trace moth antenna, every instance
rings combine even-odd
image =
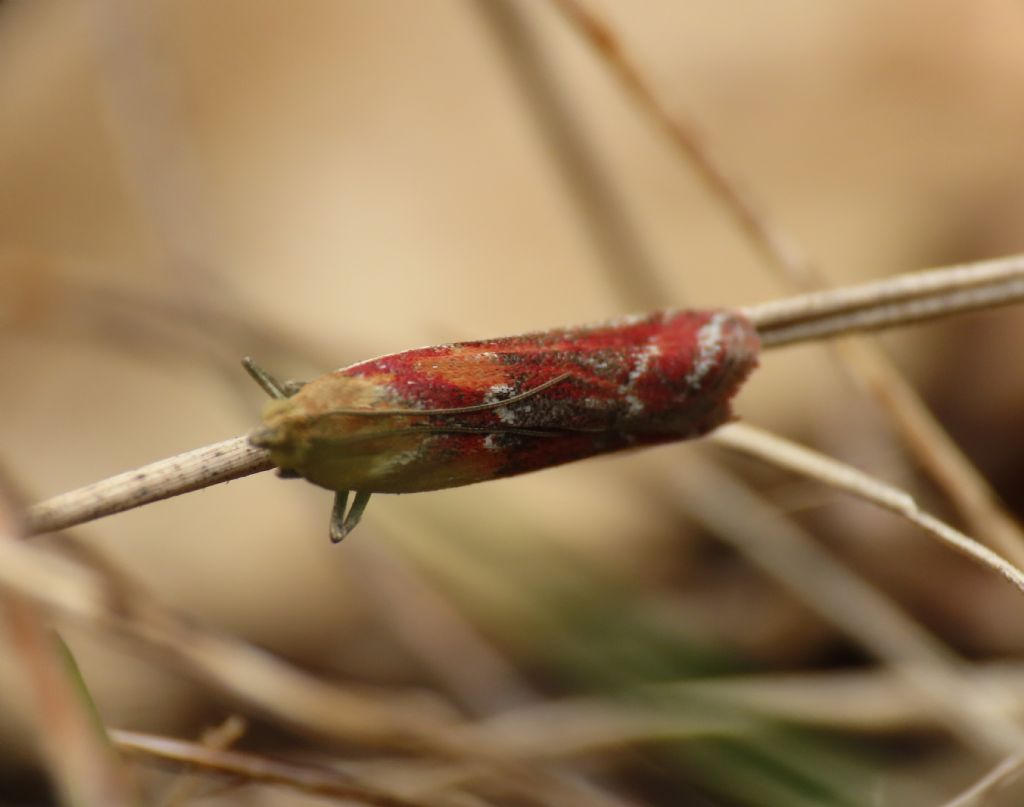
[[[443,426],[439,427],[424,427],[422,431],[438,434],[457,434],[461,433],[474,434],[511,434],[519,436],[548,437],[557,437],[569,434],[606,434],[609,430],[605,428],[595,427],[590,428],[574,427],[566,427],[538,428],[533,429],[511,426],[468,427],[460,426]],[[405,430],[395,430],[399,433]]]
[[[271,398],[278,399],[283,399],[291,396],[285,385],[283,385],[250,357],[246,356],[241,361],[243,367],[250,376]]]
[[[421,416],[456,415],[491,410],[522,401],[531,397],[568,379],[573,374],[566,372],[544,382],[526,391],[502,400],[461,407],[429,409],[399,408],[381,408],[377,409],[361,408],[346,409],[340,408],[331,410],[327,415],[345,415],[373,417],[396,416]]]
[[[449,426],[409,426],[389,431],[386,436],[391,437],[409,434],[509,434],[521,436],[544,438],[560,437],[570,434],[603,434],[609,431],[605,428],[580,428],[566,427],[533,429],[495,424],[494,425],[477,427],[453,425]],[[378,440],[383,439],[380,433],[347,435],[344,439],[344,444]]]

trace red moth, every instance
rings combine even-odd
[[[269,450],[273,461],[282,471],[338,492],[331,534],[338,541],[356,524],[371,493],[404,493],[447,488],[515,475],[609,452],[691,438],[704,434],[730,419],[730,400],[756,364],[760,340],[753,326],[741,313],[724,310],[664,311],[569,329],[557,329],[519,336],[414,349],[358,363],[303,384],[292,394],[248,361],[247,368],[276,400],[266,406],[264,426],[251,433],[251,443]],[[351,512],[344,514],[349,490],[358,492]]]

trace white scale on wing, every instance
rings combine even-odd
[[[637,355],[636,362],[629,374],[626,383],[620,386],[619,391],[628,403],[630,415],[640,415],[644,410],[644,403],[633,391],[637,382],[648,370],[653,359],[661,355],[661,349],[655,340],[655,336],[651,336]]]
[[[511,397],[515,391],[513,386],[508,384],[500,383],[491,386],[488,392],[484,397],[484,403],[495,403],[499,402],[504,398]],[[494,410],[495,413],[502,422],[508,425],[514,425],[517,420],[517,412],[515,407],[510,406],[506,407],[499,407]]]
[[[697,351],[692,368],[685,379],[689,386],[695,390],[699,389],[707,374],[715,367],[718,357],[722,350],[723,328],[729,316],[728,312],[720,312],[713,315],[711,319],[699,329],[697,336]]]

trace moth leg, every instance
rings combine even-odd
[[[259,365],[250,357],[243,357],[242,362],[243,368],[270,397],[276,399],[288,398],[298,390],[294,387],[294,382],[281,383]]]
[[[371,492],[357,491],[351,508],[345,513],[350,491],[336,492],[331,515],[330,528],[330,537],[333,544],[341,541],[353,530],[360,520],[371,496]]]

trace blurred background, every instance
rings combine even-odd
[[[614,80],[607,64],[552,5],[536,0],[151,2],[11,0],[0,4],[0,447],[4,466],[32,501],[237,433],[257,424],[264,397],[236,364],[248,353],[281,377],[304,378],[382,353],[437,342],[505,335],[659,307],[744,305],[793,293],[760,259],[693,171]],[[330,493],[266,473],[92,523],[63,538],[98,548],[167,603],[327,677],[358,685],[430,692],[471,720],[569,698],[645,704],[719,729],[631,730],[584,754],[573,770],[619,803],[663,805],[910,805],[943,803],[991,765],[922,712],[873,722],[877,661],[717,535],[714,513],[747,512],[734,487],[771,506],[744,521],[754,538],[780,520],[799,528],[911,614],[952,650],[1024,687],[1022,605],[1011,588],[931,542],[909,525],[812,483],[693,443],[597,460],[495,483],[429,494],[374,498],[358,531],[337,548],[326,539]],[[831,285],[1024,250],[1024,7],[1010,0],[865,0],[856,4],[589,0],[673,115],[692,124],[713,157],[818,264]],[[1024,317],[1011,308],[890,333],[879,340],[1015,514],[1024,514],[1020,413],[1024,404]],[[933,512],[956,519],[907,457],[875,402],[853,388],[822,345],[770,352],[736,402],[741,418],[823,450],[910,490]],[[191,737],[238,707],[97,633],[62,627],[106,722],[119,727]],[[47,804],[16,664],[0,650],[0,788],[4,804]],[[188,804],[323,804],[286,789],[253,786],[198,793]],[[294,737],[254,718],[241,746],[276,755],[304,753]],[[851,673],[865,674],[863,691],[830,695]],[[173,775],[149,771],[155,789]]]

